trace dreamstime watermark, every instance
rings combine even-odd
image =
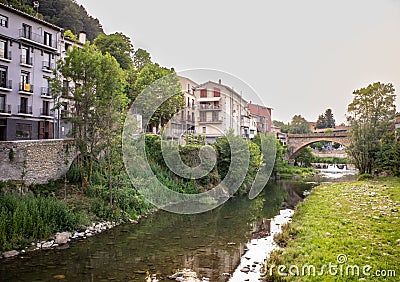
[[[205,127],[215,136],[225,136],[229,144],[231,157],[229,168],[224,179],[212,189],[198,194],[189,194],[181,193],[171,190],[158,179],[150,166],[146,151],[146,129],[164,121],[163,110],[181,90],[177,76],[172,74],[162,77],[144,89],[133,102],[125,120],[123,136],[123,156],[126,169],[132,183],[144,198],[157,207],[174,213],[189,214],[200,213],[216,208],[225,202],[238,190],[245,180],[250,164],[250,152],[248,144],[240,138],[246,126],[248,135],[253,122],[249,118],[248,100],[261,105],[265,104],[250,86],[234,76],[220,71],[201,69],[187,71],[177,74],[186,77],[217,81],[213,83],[201,85],[203,90],[207,90],[207,94],[189,108],[183,110],[195,113],[195,125],[199,128]],[[199,151],[200,164],[194,167],[189,166],[180,158],[179,143],[187,132],[183,130],[177,141],[166,130],[161,136],[161,143],[162,157],[169,170],[180,177],[188,180],[199,179],[208,175],[216,165],[217,155],[212,146],[204,146]],[[272,135],[261,135],[261,152],[265,161],[259,168],[255,178],[249,191],[249,198],[253,199],[260,193],[267,183],[274,166],[276,154],[276,140]],[[229,86],[225,87],[219,80],[221,77],[230,85],[234,85],[247,93],[246,98]],[[182,116],[178,113],[176,119],[182,121]],[[214,94],[215,87],[219,89],[218,95]],[[234,134],[228,134],[229,130],[233,130]]]
[[[341,254],[337,256],[336,262],[322,265],[323,266],[318,267],[311,264],[300,265],[269,265],[267,264],[265,273],[262,275],[277,276],[282,276],[280,277],[289,276],[325,276],[358,277],[396,277],[396,270],[384,270],[382,269],[376,270],[370,265],[366,265],[348,264],[348,258],[345,254]]]

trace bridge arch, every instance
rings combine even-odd
[[[348,136],[347,132],[343,133],[322,133],[300,134],[288,134],[288,146],[289,144],[288,152],[288,156],[289,160],[294,160],[297,154],[305,147],[313,143],[323,141],[329,141],[338,143],[346,147],[350,145],[350,140]]]

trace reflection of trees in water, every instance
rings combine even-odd
[[[225,272],[233,272],[245,250],[246,243],[254,236],[261,236],[263,232],[270,232],[270,219],[278,214],[284,200],[293,205],[301,198],[302,191],[311,187],[298,182],[294,183],[281,181],[267,185],[261,195],[252,201],[245,197],[238,197],[229,201],[219,208],[205,213],[194,215],[180,215],[163,212],[158,212],[143,220],[137,225],[126,224],[81,242],[74,242],[69,249],[60,251],[55,250],[33,256],[29,261],[17,260],[11,264],[0,263],[0,273],[5,275],[3,281],[20,280],[34,281],[60,273],[60,269],[46,268],[47,265],[63,266],[62,271],[70,281],[85,281],[106,279],[112,277],[119,281],[125,281],[129,280],[140,281],[144,280],[145,274],[134,273],[140,271],[152,273],[160,272],[162,277],[170,276],[174,270],[186,267],[192,269],[198,273],[200,277],[209,277],[211,281],[226,281],[226,277],[220,275]]]

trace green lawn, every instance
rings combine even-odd
[[[377,181],[323,184],[314,189],[305,201],[297,206],[292,223],[284,229],[284,233],[277,238],[284,248],[273,252],[267,263],[267,273],[266,280],[277,281],[400,281],[400,179],[390,179]],[[298,274],[298,276],[290,275],[283,277],[277,272],[280,264],[282,274],[289,273],[289,266],[292,274]],[[313,265],[315,269],[315,276],[309,274],[313,274]],[[272,278],[267,276],[272,273]]]

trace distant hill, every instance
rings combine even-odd
[[[87,39],[91,41],[101,33],[104,33],[103,29],[98,19],[89,16],[86,10],[82,5],[78,5],[74,0],[39,0],[39,17],[66,30],[70,29],[73,33],[77,34],[81,31],[85,31],[87,35]],[[0,0],[0,3],[10,5],[15,8],[32,15],[36,15],[36,11],[33,7],[33,0]]]

